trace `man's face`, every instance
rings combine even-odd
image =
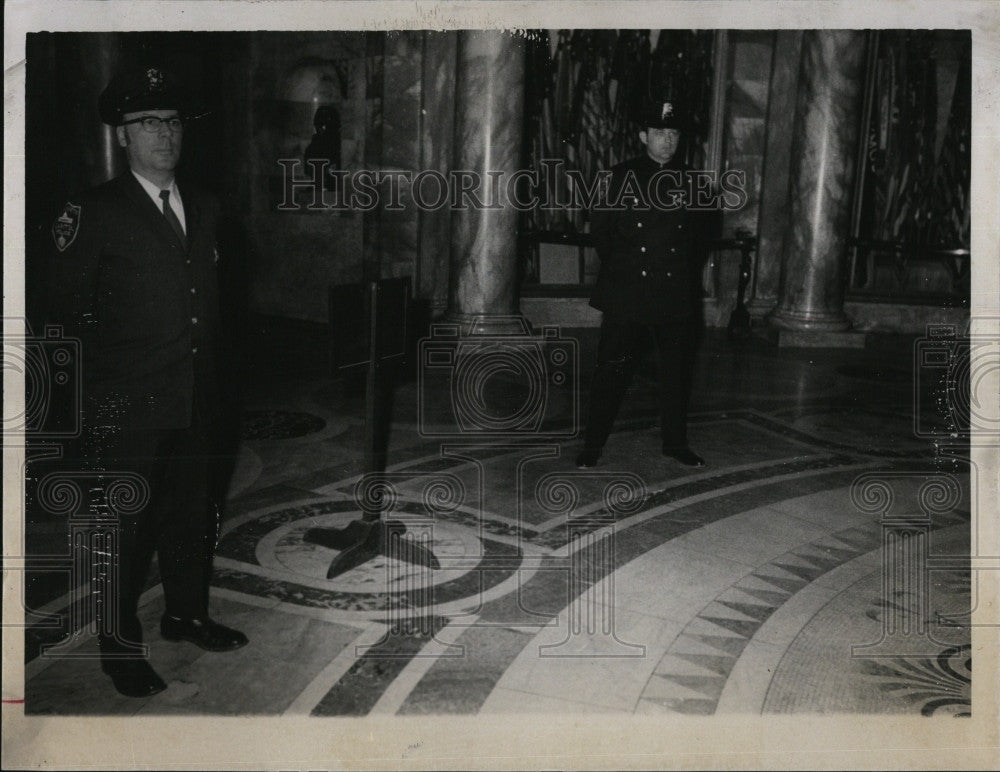
[[[147,132],[140,122],[116,127],[119,144],[125,148],[130,168],[142,175],[151,179],[173,171],[179,162],[181,150],[182,132],[172,132],[165,123],[155,132]],[[124,114],[123,121],[128,121],[146,116],[155,116],[165,121],[178,116],[177,110],[145,110],[137,112]]]
[[[670,160],[676,152],[680,138],[680,130],[671,128],[650,128],[646,131],[640,131],[639,136],[641,141],[646,147],[651,158],[660,163],[664,163]]]

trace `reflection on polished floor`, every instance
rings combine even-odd
[[[82,634],[50,655],[38,656],[40,645],[65,634],[37,616],[27,635],[26,709],[29,714],[285,714],[336,716],[523,712],[681,714],[854,712],[967,715],[970,701],[969,611],[975,599],[969,572],[970,466],[966,452],[914,434],[914,338],[871,334],[862,350],[781,349],[756,338],[734,343],[711,331],[701,346],[690,421],[691,445],[708,463],[694,470],[660,456],[652,372],[638,376],[598,468],[580,471],[572,463],[580,442],[573,435],[596,347],[595,330],[569,330],[580,364],[548,384],[543,410],[529,432],[518,411],[538,398],[515,369],[501,372],[479,384],[489,409],[468,393],[452,393],[448,372],[408,379],[397,387],[383,489],[361,489],[364,393],[319,371],[272,368],[282,376],[254,376],[245,385],[243,436],[213,578],[212,615],[248,633],[250,646],[219,655],[157,637],[162,598],[154,576],[141,606],[153,665],[169,684],[167,691],[143,701],[120,697],[90,657],[94,641]],[[308,529],[343,526],[362,515],[364,497],[375,496],[435,553],[438,570],[380,557],[330,580],[325,574],[337,551],[305,538]],[[65,618],[72,601],[62,581],[39,582],[28,605]],[[29,543],[63,539],[58,522],[29,523]],[[479,409],[497,411],[479,418],[509,435],[482,437],[473,414]],[[460,405],[470,422],[457,432],[451,405]],[[904,562],[930,581],[900,579]]]

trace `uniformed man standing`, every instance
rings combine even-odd
[[[91,505],[117,519],[118,571],[107,577],[108,595],[100,611],[101,664],[120,693],[140,698],[167,688],[145,657],[137,611],[154,549],[157,553],[166,604],[159,631],[168,640],[187,640],[209,651],[227,651],[247,644],[245,635],[208,617],[208,585],[217,531],[218,495],[212,476],[221,449],[215,422],[219,413],[217,260],[216,229],[219,207],[216,199],[175,179],[186,123],[191,117],[189,95],[160,67],[144,67],[117,73],[102,94],[98,105],[102,120],[113,126],[130,168],[126,173],[71,200],[53,224],[48,303],[49,318],[82,340],[84,453],[89,469],[101,476],[145,481],[133,493],[140,498],[148,485],[149,501],[123,508],[110,501]]]
[[[687,446],[686,419],[696,332],[700,314],[695,295],[699,271],[694,218],[687,209],[688,193],[682,164],[674,160],[681,139],[682,115],[673,102],[662,102],[650,108],[643,120],[646,129],[638,133],[646,151],[642,156],[617,165],[612,171],[606,201],[593,211],[592,229],[601,265],[590,304],[603,312],[596,370],[593,377],[584,447],[577,459],[578,468],[594,467],[599,459],[621,403],[633,377],[637,360],[648,337],[654,339],[658,355],[662,453],[688,466],[702,466],[705,462]]]

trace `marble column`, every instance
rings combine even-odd
[[[802,30],[780,30],[775,33],[775,45],[770,82],[766,129],[766,142],[760,194],[759,217],[757,228],[758,242],[748,309],[753,317],[761,318],[777,306],[782,259],[786,234],[789,228],[789,179],[797,86],[801,50]]]
[[[843,309],[845,264],[849,237],[851,196],[855,170],[866,47],[866,32],[850,30],[813,30],[803,34],[796,116],[791,149],[790,225],[783,255],[779,301],[769,320],[774,328],[799,332],[840,332],[852,326]]]
[[[454,175],[470,171],[481,180],[476,192],[480,200],[490,203],[490,175],[501,173],[507,180],[520,166],[524,97],[525,52],[523,39],[514,33],[497,30],[483,31],[462,31],[458,34],[456,86]],[[455,207],[451,219],[452,235],[447,320],[461,323],[464,333],[500,333],[518,331],[516,295],[518,210],[504,203],[502,196],[496,208],[482,208],[477,206]]]

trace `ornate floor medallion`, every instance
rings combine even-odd
[[[267,512],[243,522],[223,536],[217,552],[217,565],[213,581],[214,585],[300,605],[357,613],[371,612],[373,618],[382,618],[389,609],[438,613],[478,607],[487,593],[494,594],[515,590],[522,553],[516,546],[489,538],[486,532],[452,520],[434,519],[421,502],[399,499],[391,517],[408,525],[406,538],[421,539],[440,561],[441,569],[431,569],[381,556],[330,580],[325,577],[337,550],[310,542],[304,535],[312,528],[342,529],[363,515],[353,500],[311,502]]]

